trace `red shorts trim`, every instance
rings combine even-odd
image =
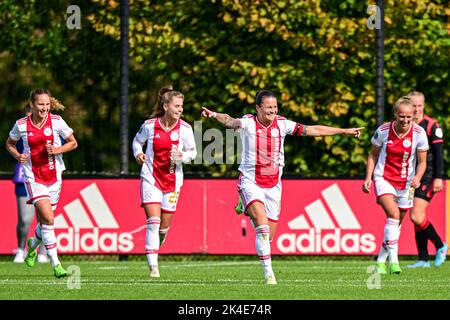
[[[383,196],[387,195],[391,195],[394,196],[395,199],[396,195],[391,193],[383,193],[385,194],[377,195],[377,200],[378,200]]]
[[[275,219],[268,218],[268,221],[273,222],[279,223],[278,222],[278,220],[273,220]]]
[[[152,204],[160,204],[161,206],[161,202],[144,202],[146,203],[141,203],[141,207],[145,206],[143,205]]]
[[[173,214],[177,211],[172,211],[165,209],[161,208],[161,212],[164,213]]]
[[[27,201],[27,204],[32,204],[34,200],[35,201],[36,199],[45,198],[51,199],[50,198],[50,196],[48,195],[40,195],[42,196],[38,196],[31,199]]]

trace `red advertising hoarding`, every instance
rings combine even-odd
[[[283,180],[281,212],[276,235],[272,243],[272,254],[343,254],[368,255],[377,254],[383,238],[385,216],[380,206],[376,204],[374,194],[367,195],[361,192],[362,180],[290,180]],[[64,179],[60,201],[55,212],[55,225],[59,253],[144,254],[146,220],[144,211],[139,204],[139,179]],[[240,254],[255,254],[253,229],[248,217],[235,215],[234,209],[237,199],[236,180],[190,179],[184,182],[175,216],[165,244],[160,250],[161,254],[179,253]],[[13,183],[9,180],[0,180],[2,206],[0,220],[0,254],[11,254],[17,247],[16,231],[17,211]],[[436,195],[429,207],[428,216],[442,238],[446,240],[446,198],[444,192]],[[416,254],[413,225],[406,216],[402,226],[399,248],[399,254]],[[30,237],[34,230],[34,222],[30,231]],[[430,253],[435,253],[434,248],[430,247]]]

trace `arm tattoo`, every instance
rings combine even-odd
[[[239,119],[232,118],[232,117],[227,114],[222,115],[224,116],[223,120],[218,117],[217,120],[227,127],[228,128],[239,129],[241,124]]]
[[[301,133],[302,136],[306,136],[307,134],[307,130],[308,126],[307,125],[303,125],[303,129]]]

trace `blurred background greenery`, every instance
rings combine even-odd
[[[235,117],[254,112],[256,91],[268,88],[277,94],[281,114],[300,123],[350,127],[365,126],[366,130],[359,140],[344,136],[287,138],[285,174],[303,177],[362,177],[365,173],[365,164],[370,145],[370,138],[376,128],[375,79],[376,52],[375,41],[376,31],[367,28],[367,7],[376,2],[351,0],[317,0],[251,1],[234,0],[160,1],[130,0],[130,143],[142,123],[150,115],[159,87],[170,83],[185,94],[184,119],[191,124],[200,118],[200,108],[204,105]],[[48,88],[67,108],[61,115],[75,131],[80,148],[64,157],[69,174],[84,175],[118,175],[120,167],[119,145],[120,95],[120,0],[1,0],[0,8],[0,140],[3,146],[14,121],[18,118],[31,90],[38,87]],[[450,130],[450,8],[446,0],[387,0],[385,4],[385,64],[386,122],[392,119],[392,104],[396,99],[412,90],[422,91],[426,97],[426,113],[437,119],[443,128],[445,137],[445,172],[448,177],[450,170],[449,139],[447,134]],[[194,164],[185,166],[185,173],[200,176],[237,176],[236,165],[217,165]],[[69,30],[66,25],[68,5],[78,5],[81,10],[81,29]],[[14,169],[3,151],[1,158],[0,171],[7,175]],[[138,175],[139,167],[130,157],[130,173]],[[213,121],[203,122],[203,130],[218,124]]]

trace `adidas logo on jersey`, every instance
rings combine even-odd
[[[155,139],[157,138],[161,138],[160,137],[159,133],[155,135]]]
[[[374,253],[376,248],[375,237],[372,233],[361,233],[361,226],[337,184],[335,183],[321,192],[326,204],[331,212],[326,209],[321,199],[317,199],[305,207],[306,214],[302,214],[288,222],[288,227],[293,231],[298,231],[302,233],[284,233],[279,236],[276,243],[279,250],[284,253],[346,253],[350,254],[357,253],[363,253],[365,254]]]
[[[133,250],[134,246],[133,237],[132,233],[126,232],[115,232],[119,227],[117,222],[96,184],[94,182],[80,191],[81,197],[85,204],[86,208],[79,198],[76,199],[64,206],[65,215],[68,219],[67,221],[62,213],[55,217],[54,224],[56,229],[65,229],[65,232],[57,233],[58,249],[61,253],[68,252],[80,252],[80,250],[87,253],[100,252],[108,253],[121,252],[129,252]],[[104,232],[106,228],[109,232]],[[88,213],[90,211],[91,218]]]
[[[34,136],[33,132],[30,131],[28,134],[28,136]]]

